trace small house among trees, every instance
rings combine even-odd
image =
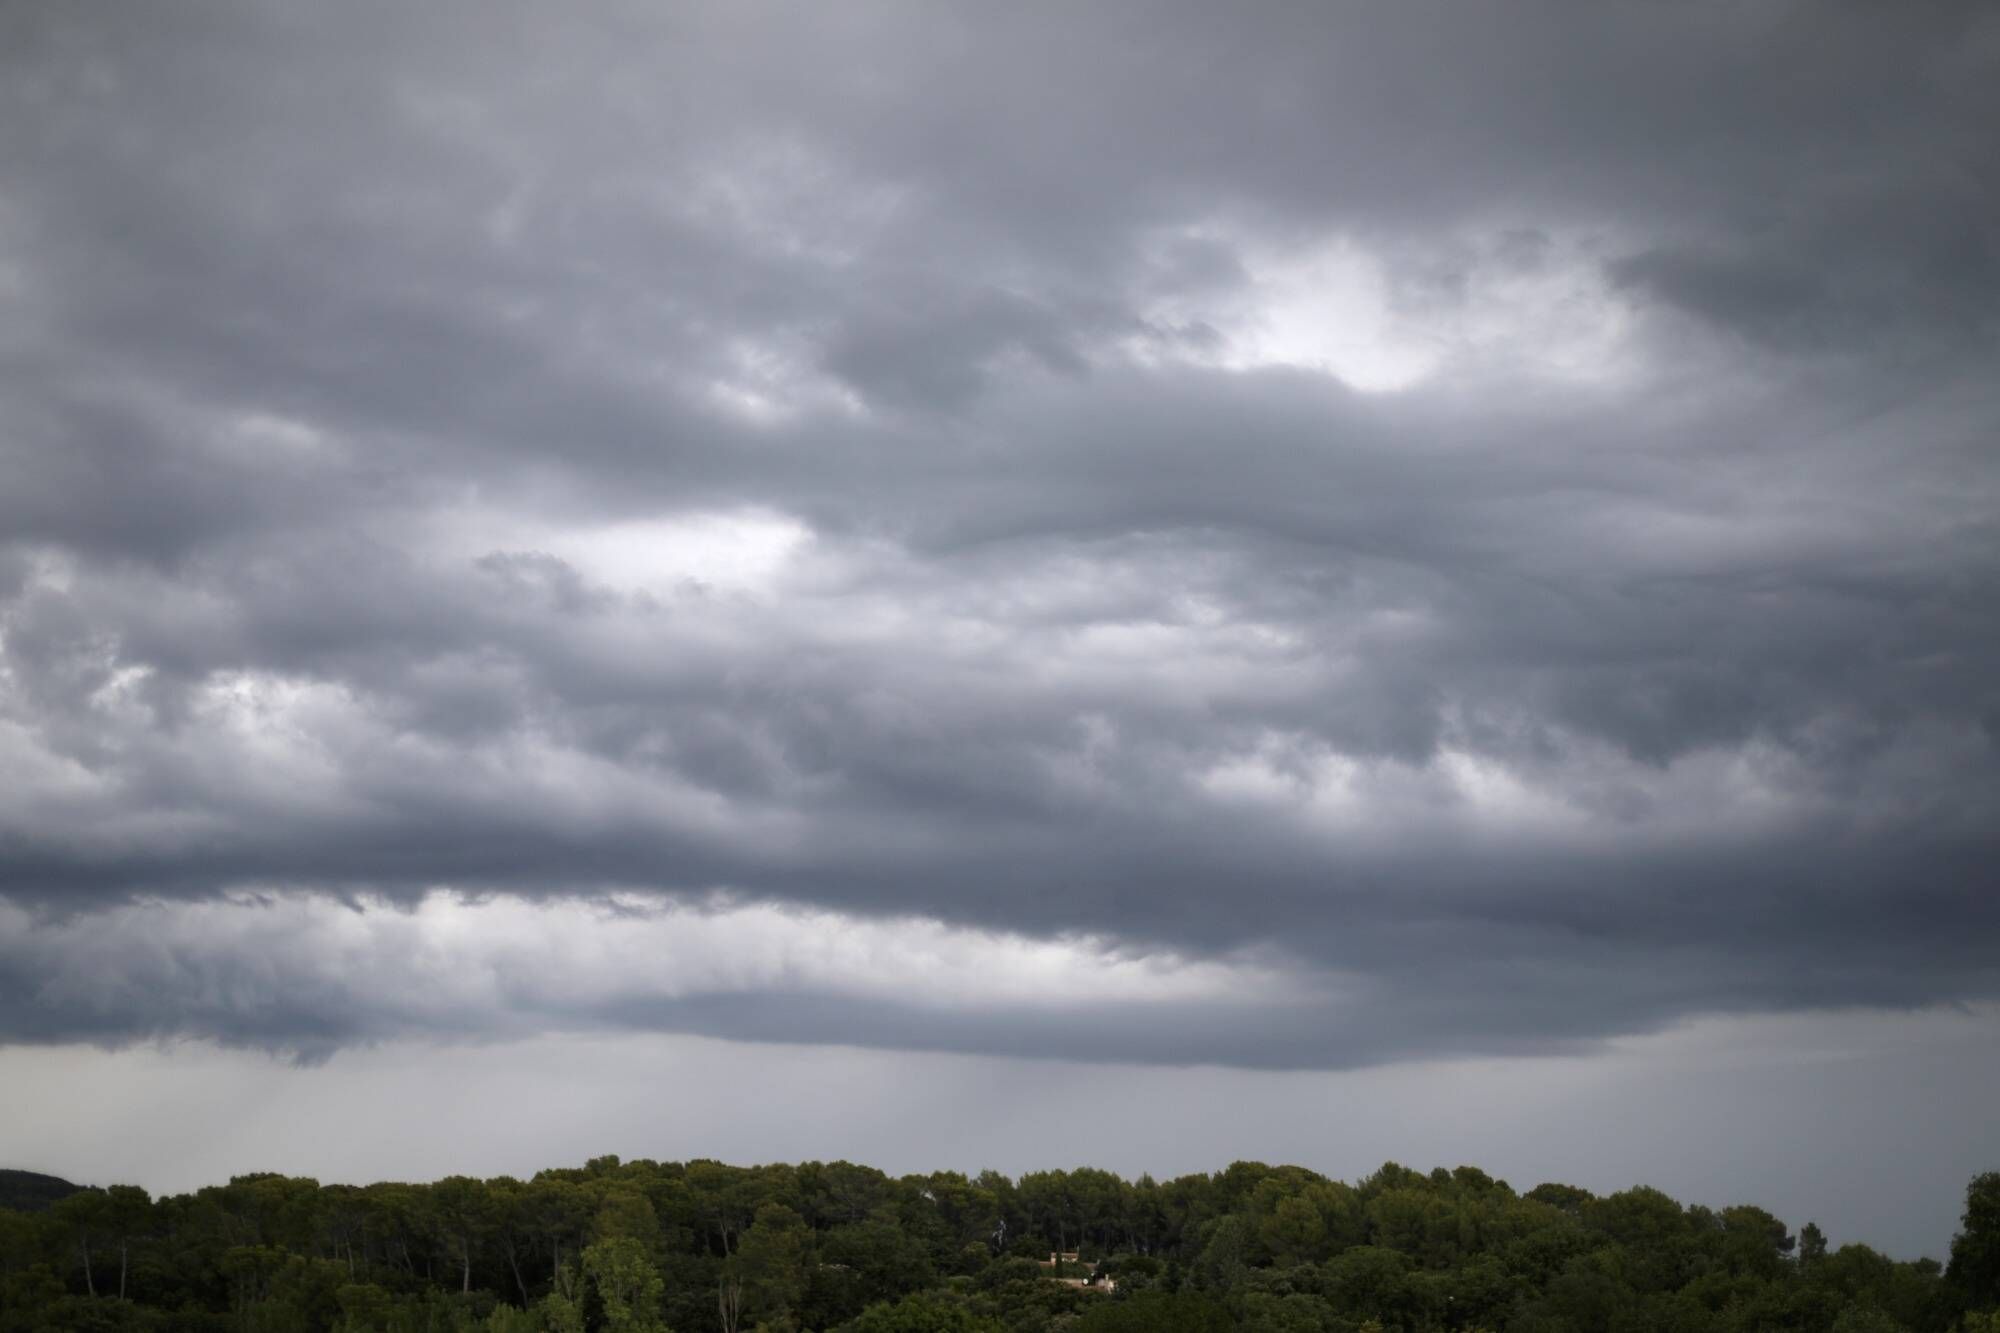
[[[1050,1270],[1050,1279],[1069,1287],[1092,1290],[1108,1294],[1116,1290],[1116,1281],[1108,1274],[1101,1274],[1097,1262],[1081,1262],[1079,1251],[1059,1251],[1051,1251],[1049,1260],[1039,1261],[1041,1267]],[[1084,1270],[1079,1273],[1073,1270]]]

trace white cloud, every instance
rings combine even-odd
[[[1636,375],[1640,365],[1629,342],[1635,323],[1629,307],[1603,278],[1601,241],[1580,237],[1558,242],[1501,230],[1456,244],[1436,243],[1401,254],[1345,235],[1308,241],[1275,241],[1219,223],[1170,234],[1169,245],[1206,244],[1236,255],[1241,280],[1169,291],[1146,304],[1141,313],[1155,334],[1179,332],[1178,354],[1235,371],[1280,367],[1325,373],[1364,393],[1397,392],[1437,380],[1461,389],[1505,376],[1523,376],[1571,386],[1607,385]],[[1160,360],[1158,339],[1127,344],[1143,362]],[[1185,337],[1200,328],[1220,335],[1213,343]]]

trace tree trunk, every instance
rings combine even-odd
[[[97,1294],[95,1290],[91,1264],[91,1255],[87,1241],[80,1245],[86,1279],[87,1291],[91,1297],[95,1298]]]
[[[126,1296],[126,1282],[128,1263],[128,1243],[121,1243],[120,1249],[119,1298],[122,1302]]]
[[[507,1257],[510,1268],[517,1282],[517,1286],[523,1299],[523,1309],[527,1308],[530,1304],[529,1294],[524,1282],[514,1249],[510,1243],[507,1250]]]
[[[741,1313],[742,1290],[740,1281],[726,1275],[720,1282],[718,1292],[718,1307],[723,1333],[738,1333]]]
[[[469,1294],[470,1288],[470,1271],[469,1240],[461,1240],[463,1272],[462,1293]]]

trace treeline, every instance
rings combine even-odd
[[[626,1333],[844,1330],[848,1333],[1173,1333],[1177,1330],[1334,1333],[1507,1330],[1523,1333],[1765,1333],[2000,1333],[2000,1172],[1974,1179],[1949,1264],[1893,1261],[1861,1244],[1834,1245],[1812,1224],[1791,1230],[1762,1208],[1684,1206],[1648,1187],[1603,1196],[1552,1183],[1522,1193],[1470,1166],[1422,1174],[1393,1164],[1352,1185],[1297,1168],[1240,1162],[1217,1174],[1131,1182],[1099,1170],[892,1176],[844,1162],[738,1168],[711,1161],[664,1163],[606,1157],[525,1180],[454,1177],[427,1184],[332,1185],[267,1173],[159,1200],[132,1186],[79,1190],[35,1212],[0,1209],[0,1331],[145,1330]]]

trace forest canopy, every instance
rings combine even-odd
[[[1350,1184],[1302,1168],[1249,1162],[1162,1182],[1091,1169],[898,1176],[842,1161],[737,1168],[710,1160],[670,1163],[607,1157],[533,1176],[351,1186],[268,1173],[157,1200],[138,1187],[85,1188],[16,1172],[15,1207],[0,1208],[0,1333],[93,1329],[489,1333],[1057,1333],[1271,1330],[1275,1333],[1592,1333],[1797,1330],[1812,1333],[2000,1333],[2000,1172],[1974,1178],[1948,1261],[1901,1262],[1752,1206],[1686,1206],[1646,1186],[1606,1195],[1551,1182],[1521,1192],[1473,1167],[1418,1172],[1392,1163]]]

